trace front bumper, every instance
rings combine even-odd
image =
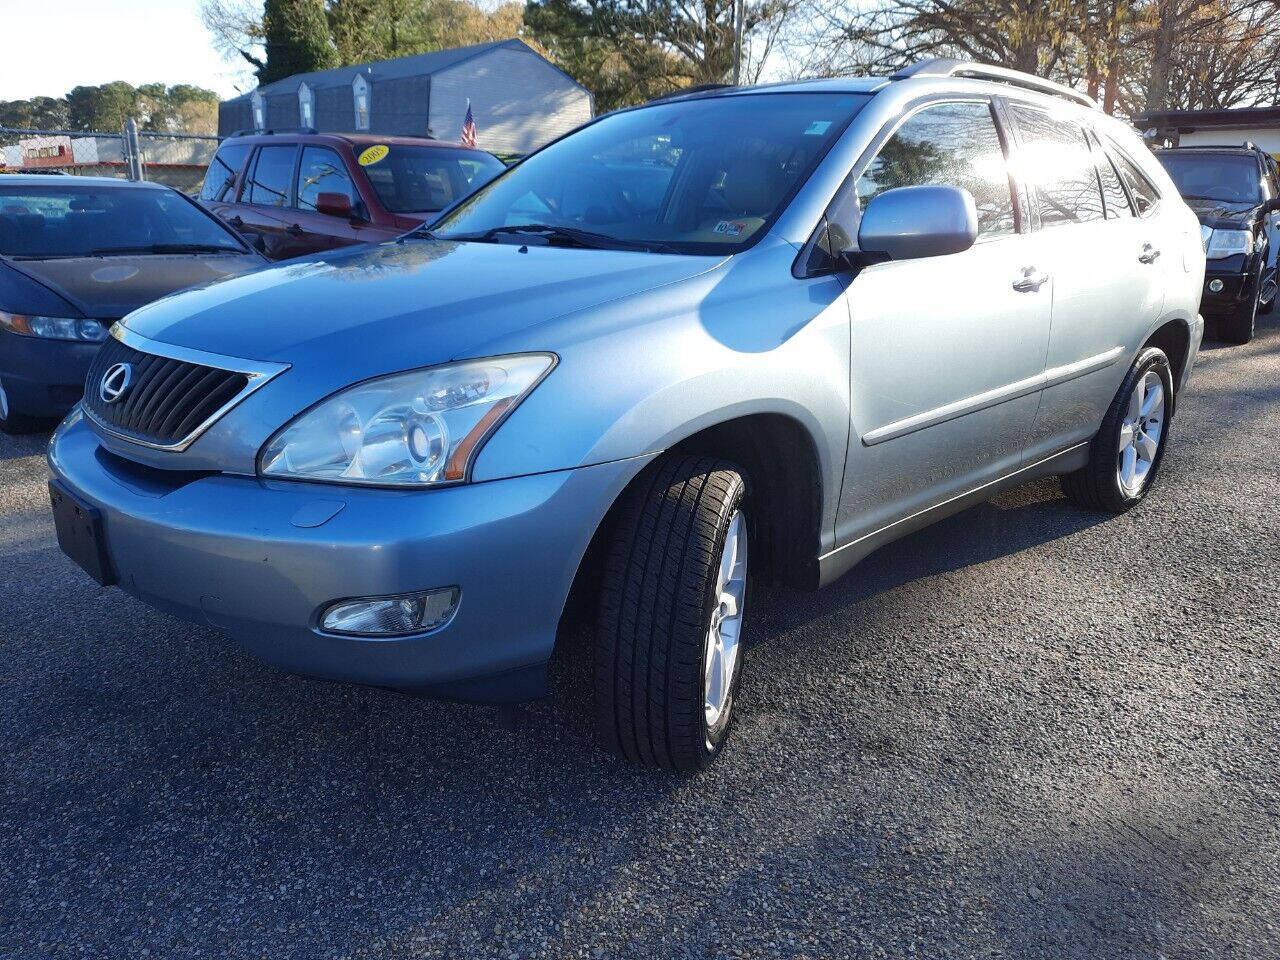
[[[1255,273],[1251,272],[1246,273],[1239,270],[1206,270],[1202,294],[1201,307],[1202,313],[1214,317],[1233,313],[1239,305],[1255,293]],[[1217,292],[1210,291],[1210,286],[1213,281],[1222,281],[1222,289]]]
[[[63,417],[83,396],[86,373],[102,344],[48,339],[0,331],[0,375],[14,411],[23,415],[40,418]]]
[[[565,601],[591,537],[618,494],[650,458],[426,491],[401,491],[277,481],[235,475],[167,474],[127,462],[106,451],[78,410],[56,431],[49,448],[50,470],[71,492],[102,512],[109,555],[121,588],[148,604],[191,621],[216,627],[262,658],[289,671],[347,681],[418,690],[464,699],[511,702],[540,695]],[[394,594],[455,585],[461,588],[460,604],[452,622],[432,633],[403,638],[375,639],[332,636],[318,631],[318,612],[336,599]]]

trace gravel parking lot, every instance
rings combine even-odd
[[[882,550],[823,593],[759,592],[736,737],[711,772],[692,780],[635,771],[597,752],[586,733],[586,703],[566,670],[552,699],[531,706],[511,731],[496,711],[292,677],[264,666],[206,631],[171,620],[82,576],[55,548],[46,502],[43,438],[0,439],[0,950],[6,958],[116,957],[842,957],[1263,958],[1280,956],[1280,535],[1280,330],[1273,318],[1250,347],[1208,346],[1178,414],[1160,485],[1145,505],[1119,519],[1084,513],[1064,503],[1055,480],[1023,488]]]

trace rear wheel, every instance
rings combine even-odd
[[[5,386],[4,382],[0,379],[0,431],[9,434],[23,434],[37,431],[44,425],[44,421],[26,416],[14,409],[11,397]]]
[[[1154,482],[1163,456],[1173,409],[1174,396],[1171,372],[1167,356],[1158,348],[1151,347],[1144,350],[1126,376],[1091,445],[1089,464],[1061,478],[1064,492],[1074,503],[1089,509],[1118,513],[1126,511],[1144,499]]]
[[[744,476],[735,465],[707,457],[669,456],[650,467],[624,499],[613,536],[601,590],[595,645],[596,714],[601,740],[607,748],[636,764],[685,771],[701,770],[718,754],[728,736],[742,668],[742,636],[747,598],[749,549]]]

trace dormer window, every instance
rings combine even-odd
[[[265,99],[263,95],[259,90],[255,90],[251,96],[251,104],[253,123],[254,129],[260,131],[265,129]]]
[[[354,113],[354,128],[358,131],[368,131],[370,127],[370,104],[371,100],[370,85],[363,75],[357,73],[352,82]]]
[[[304,128],[310,128],[314,126],[314,97],[311,89],[305,82],[299,85],[298,94],[300,125]]]

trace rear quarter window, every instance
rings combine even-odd
[[[232,199],[232,194],[236,180],[251,150],[249,144],[228,144],[219,148],[208,168],[200,195],[201,199],[207,201],[220,201]]]
[[[1140,217],[1148,215],[1158,203],[1161,195],[1153,183],[1134,161],[1133,161],[1120,149],[1112,141],[1109,145],[1109,152],[1114,159],[1119,173],[1127,188]]]

